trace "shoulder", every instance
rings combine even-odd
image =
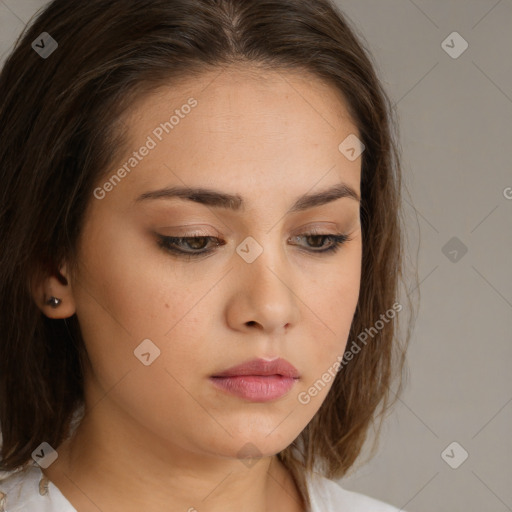
[[[336,482],[327,478],[315,472],[307,476],[309,494],[311,499],[311,512],[405,512],[403,510],[384,502],[363,494],[347,490],[342,487]]]
[[[30,510],[32,512],[76,512],[76,511],[53,484],[45,476],[39,467],[35,463],[28,465],[21,470],[9,472],[0,473],[0,511],[11,512],[18,512]]]

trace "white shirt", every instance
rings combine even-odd
[[[77,512],[56,486],[43,475],[40,467],[34,462],[25,469],[7,473],[1,473],[0,480],[0,512],[19,512],[23,511],[38,512]],[[306,480],[311,502],[311,509],[307,512],[399,512],[398,508],[365,495],[344,489],[334,481],[330,480],[315,472],[307,476]]]

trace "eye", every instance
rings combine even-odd
[[[294,236],[290,239],[295,240],[304,238],[310,247],[317,248],[316,250],[305,249],[310,252],[317,253],[334,253],[339,249],[341,245],[350,240],[349,236],[344,234],[324,234],[313,232]],[[330,241],[330,245],[325,247],[325,240]],[[317,244],[314,241],[312,244],[309,242],[316,240],[321,243]]]
[[[207,236],[174,237],[168,236],[158,235],[159,240],[158,245],[164,249],[180,257],[188,259],[207,255],[215,251],[215,248],[226,244],[226,242],[216,237]],[[288,240],[299,241],[304,238],[309,246],[304,249],[310,253],[335,253],[340,247],[340,246],[351,239],[348,235],[339,233],[334,234],[332,233],[327,234],[312,232],[293,236]],[[324,245],[327,240],[329,245]],[[300,245],[293,242],[292,245]]]
[[[214,241],[214,247],[225,245],[225,242],[216,237],[208,236],[175,237],[159,235],[159,245],[165,249],[179,256],[187,257],[192,257],[210,254],[215,249],[212,247],[208,248],[208,242]]]

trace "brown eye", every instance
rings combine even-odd
[[[189,237],[181,239],[188,245],[188,246],[194,250],[200,250],[205,248],[208,242],[209,238],[210,237]]]
[[[292,237],[293,240],[305,239],[308,246],[318,250],[309,250],[313,253],[320,253],[333,252],[337,251],[342,244],[351,239],[347,235],[341,234],[329,234],[307,233]],[[327,247],[323,248],[326,240],[332,242]],[[314,243],[316,239],[317,243]]]
[[[174,237],[158,235],[159,239],[158,243],[160,247],[179,256],[188,257],[192,257],[204,255],[211,253],[216,246],[224,245],[225,242],[215,237],[210,236],[190,237]],[[209,242],[213,241],[213,247],[207,248]]]

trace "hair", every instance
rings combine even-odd
[[[43,440],[56,447],[67,437],[75,410],[84,403],[83,374],[87,354],[75,313],[68,319],[48,319],[37,306],[31,293],[32,280],[53,274],[66,283],[59,270],[63,260],[75,264],[78,240],[94,187],[108,173],[109,167],[127,148],[127,129],[120,120],[134,102],[159,86],[168,85],[229,66],[256,67],[263,70],[307,72],[333,87],[345,100],[365,148],[361,164],[361,221],[363,241],[361,287],[348,339],[359,337],[396,305],[399,281],[403,276],[403,230],[401,226],[401,168],[395,108],[380,83],[372,57],[359,36],[335,4],[325,0],[91,0],[84,2],[53,0],[24,28],[0,73],[0,159],[2,186],[0,192],[0,423],[2,434],[0,471],[16,470],[30,462],[32,452]],[[349,363],[344,357],[330,390],[318,412],[293,443],[277,455],[294,477],[306,505],[310,503],[304,477],[320,463],[327,478],[342,478],[360,454],[370,426],[384,415],[402,392],[404,363],[411,327],[400,337],[398,318],[385,323]],[[45,60],[30,45],[46,31],[58,42],[58,48]],[[398,378],[398,389],[392,398],[390,384]]]

